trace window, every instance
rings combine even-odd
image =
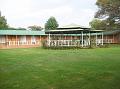
[[[35,44],[36,43],[36,39],[35,36],[32,36],[31,39],[32,44]]]
[[[0,36],[0,43],[5,43],[5,36]]]
[[[20,36],[20,43],[22,44],[26,44],[26,36]]]

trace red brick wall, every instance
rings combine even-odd
[[[105,35],[104,38],[105,39],[113,39],[113,43],[120,43],[120,33],[116,33],[118,34],[109,35]]]
[[[115,38],[115,43],[120,43],[120,33],[119,33],[117,34],[116,34],[114,38]]]
[[[37,44],[31,44],[31,38],[32,36],[26,36],[26,40],[29,44],[27,45],[27,44],[24,44],[24,45],[18,45],[18,43],[17,42],[14,42],[14,41],[20,41],[20,36],[13,36],[13,35],[10,35],[6,37],[6,43],[5,44],[0,44],[0,48],[29,48],[29,47],[40,47],[42,45],[41,40],[45,40],[46,39],[46,36],[44,36],[42,37],[42,36],[35,36],[36,42]],[[9,45],[9,43],[8,43],[9,41],[13,41],[11,42],[11,45]],[[7,41],[8,41],[8,42]],[[38,43],[39,43],[39,44]]]
[[[39,42],[39,44],[30,45],[32,44],[26,45],[10,45],[9,47],[8,42],[4,43],[5,44],[0,44],[0,48],[25,48],[34,47],[38,47],[42,46],[42,41],[43,41],[47,40],[47,36],[35,36],[36,42]],[[109,35],[105,36],[104,34],[104,39],[107,39],[105,38],[109,39],[113,39],[114,37],[114,42],[112,43],[120,43],[120,33],[118,33],[113,35]],[[6,37],[6,41],[20,41],[20,36],[7,35],[9,36],[4,36]],[[26,41],[29,41],[31,44],[31,37],[33,36],[26,36]],[[72,36],[72,39],[80,39],[79,35],[78,37]],[[66,36],[66,39],[69,40],[71,39],[71,36]],[[92,35],[91,39],[94,39],[95,37],[96,36],[93,37]],[[102,38],[100,37],[98,36],[98,38]],[[64,38],[65,38],[65,37],[64,36]],[[17,43],[16,42],[16,44],[17,44]]]

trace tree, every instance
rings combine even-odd
[[[5,18],[5,16],[0,16],[0,29],[3,29],[8,28],[7,21]]]
[[[107,28],[106,21],[98,19],[94,19],[89,23],[92,29],[95,30],[107,30]]]
[[[59,26],[55,18],[56,17],[50,17],[46,23],[45,24],[45,29],[48,30],[54,30]]]
[[[33,25],[35,26],[29,26],[28,28],[32,30],[40,30],[44,29],[40,26],[39,26]]]
[[[95,15],[95,18],[105,19],[107,23],[105,24],[108,24],[110,28],[119,28],[120,26],[120,0],[97,0],[96,5],[97,5],[99,9]]]

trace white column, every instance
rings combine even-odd
[[[63,43],[62,37],[62,33],[61,35],[61,47]]]
[[[47,45],[49,45],[49,41],[48,43],[49,39],[49,34],[47,34]]]
[[[76,33],[76,38],[75,45],[78,46],[77,44],[77,40],[78,38]]]
[[[10,45],[10,41],[8,41],[9,47]]]
[[[49,48],[50,46],[50,34],[49,32],[48,42]]]
[[[8,48],[8,35],[6,35],[6,45]]]
[[[19,40],[18,42],[18,47],[19,45]]]
[[[83,31],[81,32],[82,36],[82,48],[83,46]]]
[[[114,43],[114,35],[113,33],[113,38],[112,43]]]
[[[87,36],[85,32],[84,34],[84,46],[88,45],[87,44]]]
[[[41,45],[41,37],[40,35],[39,42],[40,47]]]
[[[72,38],[72,33],[71,35],[71,40],[68,39],[68,41],[72,42],[71,43],[71,47],[73,45]]]
[[[58,40],[54,40],[55,44],[56,47],[57,41]]]
[[[15,42],[16,40],[15,45],[18,45],[17,42],[18,41],[17,38],[18,40],[17,36],[16,34],[16,38]]]
[[[90,31],[89,34],[89,46],[91,44],[90,41],[91,37],[90,36]]]
[[[57,40],[57,42],[56,46],[59,46],[59,35],[56,36],[58,37],[54,40]]]
[[[96,47],[97,45],[97,32],[96,34]]]
[[[65,36],[63,34],[63,45],[64,47]]]
[[[105,39],[105,43],[109,43],[107,41],[107,35],[105,36],[106,38]]]
[[[80,47],[81,43],[80,45],[81,39],[81,35],[80,37],[79,40],[80,38],[79,45]]]
[[[103,31],[102,34],[102,46],[103,44],[103,38],[104,40],[103,35]]]

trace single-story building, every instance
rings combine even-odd
[[[43,31],[37,31],[23,30],[0,30],[0,48],[23,48],[34,47],[38,47],[42,45],[41,41],[46,39],[45,32]]]
[[[34,47],[38,47],[42,46],[42,42],[44,41],[48,47],[55,46],[74,46],[85,47],[91,45],[93,42],[96,46],[101,45],[111,43],[119,44],[120,42],[120,30],[107,31],[99,30],[92,30],[89,28],[81,27],[77,26],[79,27],[67,27],[59,28],[56,30],[40,31],[22,30],[0,30],[0,48],[25,48]]]
[[[110,31],[105,31],[104,34],[104,43],[109,43],[116,44],[120,44],[120,30],[114,30]]]

